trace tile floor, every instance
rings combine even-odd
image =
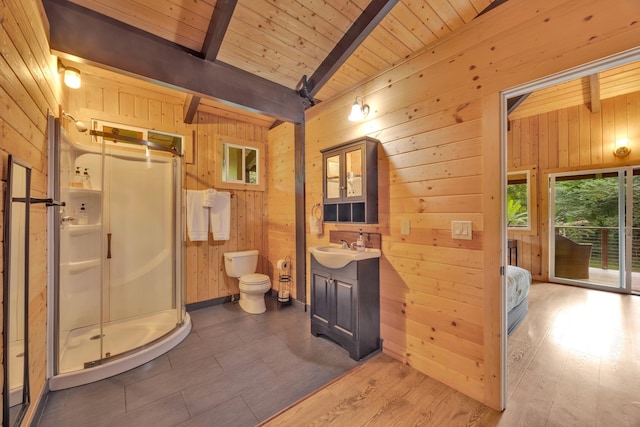
[[[244,313],[237,304],[227,303],[190,312],[193,328],[189,336],[170,352],[138,368],[99,382],[49,394],[38,426],[154,426],[253,426],[322,386],[357,365],[341,347],[325,339],[313,337],[310,333],[309,313],[300,305],[278,307],[272,297],[267,297],[268,311],[260,316]]]

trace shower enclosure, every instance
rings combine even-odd
[[[190,331],[190,321],[184,306],[182,241],[181,162],[180,157],[130,144],[98,143],[94,136],[90,144],[74,143],[62,132],[52,153],[56,155],[52,169],[60,172],[53,183],[55,198],[64,203],[53,216],[51,227],[54,231],[54,251],[57,246],[57,282],[51,290],[50,332],[53,344],[49,360],[55,361],[50,368],[50,389],[57,390],[91,382],[131,369],[157,357],[179,343]]]

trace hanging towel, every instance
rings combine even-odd
[[[202,206],[202,191],[192,190],[187,190],[187,222],[188,236],[191,241],[208,241],[209,214],[209,209]]]
[[[210,207],[214,206],[215,200],[216,190],[214,189],[206,189],[208,190],[203,190],[202,195],[202,206],[206,207]]]
[[[310,227],[310,233],[319,236],[323,234],[322,211],[321,204],[315,204],[312,209],[311,216],[310,214],[308,218]],[[319,213],[319,217],[317,216]]]
[[[216,192],[213,206],[209,208],[210,218],[210,225],[214,240],[230,240],[230,192]]]

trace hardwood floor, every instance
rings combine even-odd
[[[535,283],[531,289],[528,316],[509,338],[508,359],[508,394],[507,409],[502,413],[492,410],[385,355],[380,355],[347,373],[332,383],[265,422],[264,426],[331,425],[361,426],[365,425],[483,426],[640,426],[640,297],[616,294],[548,283]]]

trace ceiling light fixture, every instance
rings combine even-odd
[[[370,108],[367,104],[364,104],[361,96],[356,96],[354,103],[352,106],[350,116],[349,114],[348,120],[354,122],[362,120],[369,114]]]
[[[631,150],[629,146],[629,140],[625,138],[623,139],[618,139],[615,144],[615,147],[613,151],[614,155],[615,155],[619,157],[623,157],[627,156],[630,152]]]
[[[74,89],[78,89],[81,85],[81,76],[80,72],[77,68],[69,67],[64,66],[60,60],[58,60],[58,72],[63,74],[63,80],[65,85],[70,88]]]

